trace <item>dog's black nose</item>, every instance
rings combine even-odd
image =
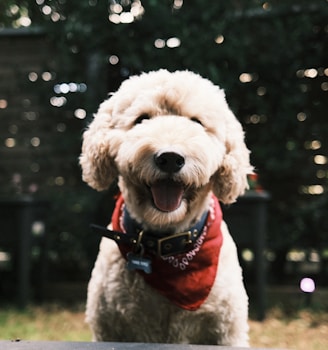
[[[178,172],[183,167],[185,163],[185,159],[179,154],[172,152],[165,152],[154,156],[155,163],[159,168],[160,169],[165,172],[170,173]]]

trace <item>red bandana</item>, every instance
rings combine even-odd
[[[186,253],[165,257],[153,257],[152,262],[152,274],[147,274],[140,270],[138,272],[148,284],[181,308],[188,310],[195,310],[199,308],[208,296],[215,280],[218,265],[219,255],[223,240],[221,230],[222,214],[218,199],[213,195],[209,212],[205,226],[201,234],[194,244],[193,249]],[[119,231],[124,232],[124,228],[122,224],[124,201],[121,195],[117,200],[115,209],[113,213],[112,220],[113,229]],[[124,258],[131,251],[131,247],[125,245],[119,244],[119,248]]]

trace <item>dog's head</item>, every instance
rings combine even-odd
[[[85,132],[80,160],[83,172],[83,180],[97,190],[107,189],[115,178],[119,176],[119,184],[129,212],[137,221],[146,223],[152,228],[183,227],[198,219],[208,204],[211,191],[224,203],[232,203],[247,187],[247,176],[252,170],[249,160],[249,152],[244,142],[244,134],[241,126],[227,105],[224,92],[208,80],[188,71],[178,71],[170,74],[166,69],[132,77],[124,82],[119,90],[101,105],[94,119]]]

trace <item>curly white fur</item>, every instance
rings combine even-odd
[[[146,229],[161,232],[173,231],[180,232],[190,227],[208,208],[212,191],[222,203],[232,203],[247,187],[247,174],[253,172],[249,160],[249,152],[244,142],[244,134],[241,126],[227,105],[223,91],[208,80],[188,71],[169,72],[164,69],[130,78],[121,85],[120,89],[101,105],[94,119],[85,132],[80,160],[83,172],[83,180],[96,190],[105,190],[118,176],[120,188],[130,215]],[[207,299],[197,311],[188,311],[179,308],[151,289],[137,273],[128,271],[115,242],[104,238],[101,243],[99,253],[88,288],[87,320],[93,331],[95,340],[144,342],[216,344],[242,346],[248,346],[248,331],[247,318],[248,300],[243,284],[235,246],[224,222],[221,230],[224,237],[216,280]],[[155,205],[149,189],[154,183],[169,176],[154,163],[154,156],[167,152],[182,155],[184,163],[180,170],[170,174],[170,180],[183,184],[185,193],[176,209],[165,211],[161,210]]]

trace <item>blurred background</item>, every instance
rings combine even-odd
[[[328,285],[328,66],[328,0],[233,0],[229,1],[179,0],[4,0],[0,5],[0,301],[17,300],[22,304],[29,300],[49,300],[55,298],[85,298],[86,284],[96,257],[99,239],[91,234],[88,224],[95,222],[105,225],[109,222],[112,208],[112,192],[98,194],[82,182],[78,160],[81,144],[81,136],[100,103],[130,75],[159,68],[192,70],[211,80],[225,90],[228,102],[245,129],[247,146],[252,150],[251,158],[258,175],[250,180],[252,189],[259,195],[266,219],[261,237],[266,242],[261,249],[261,260],[255,260],[252,243],[239,252],[245,269],[247,289],[257,283],[258,263],[263,267],[265,281],[269,287],[286,286],[298,291],[300,280],[306,278],[317,287],[323,291]]]

